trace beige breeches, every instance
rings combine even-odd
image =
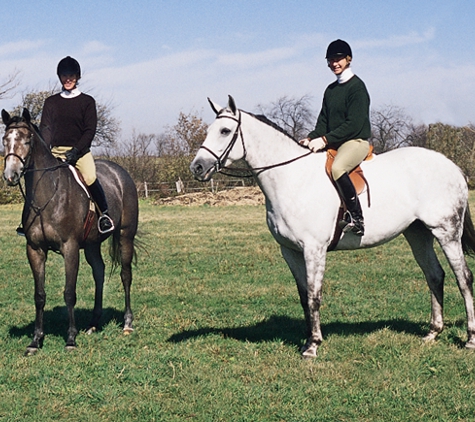
[[[96,168],[93,156],[92,156],[91,152],[88,152],[78,160],[75,166],[79,171],[83,177],[87,185],[88,186],[92,185],[96,179]],[[72,147],[66,146],[57,146],[52,148],[51,153],[57,158],[65,160],[66,158],[66,152],[73,148]]]
[[[367,156],[369,152],[370,146],[368,141],[361,139],[356,139],[354,140],[350,140],[344,143],[338,148],[338,152],[334,160],[332,167],[332,176],[334,180],[338,180],[344,173],[348,173],[359,165]]]

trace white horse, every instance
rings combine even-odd
[[[287,135],[263,119],[238,109],[230,95],[227,108],[222,108],[208,100],[218,117],[209,127],[207,137],[190,166],[192,172],[198,180],[206,181],[225,166],[239,159],[246,160],[266,198],[267,224],[276,241],[280,244],[282,253],[296,281],[307,324],[307,340],[302,349],[302,357],[315,357],[322,340],[319,310],[322,297],[322,286],[327,252],[332,240],[337,222],[340,199],[325,170],[326,153],[310,153]],[[431,292],[431,314],[430,331],[423,339],[432,341],[443,329],[443,299],[444,273],[434,250],[434,237],[438,241],[454,273],[465,304],[468,336],[466,348],[475,349],[475,320],[472,289],[473,277],[463,253],[475,253],[475,232],[469,212],[467,183],[460,169],[442,154],[424,148],[408,147],[385,153],[361,165],[370,188],[371,204],[364,194],[360,198],[365,221],[365,233],[363,237],[350,233],[343,233],[334,250],[343,250],[373,247],[393,239],[402,233],[410,244],[415,258],[424,273]]]

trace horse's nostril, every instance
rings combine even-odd
[[[193,174],[197,174],[202,172],[203,171],[203,167],[202,165],[198,163],[195,163],[190,166],[190,169]]]

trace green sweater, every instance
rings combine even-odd
[[[355,75],[345,83],[339,84],[337,81],[329,85],[325,91],[321,110],[315,128],[308,136],[311,139],[324,136],[329,144],[334,147],[338,147],[343,143],[352,139],[363,139],[367,140],[371,135],[371,127],[369,117],[369,112],[370,98],[364,82]]]

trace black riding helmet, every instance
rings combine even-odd
[[[58,63],[57,70],[57,74],[59,78],[62,75],[77,75],[77,79],[78,81],[81,77],[81,69],[79,64],[78,61],[73,58],[69,56],[68,56],[64,58]]]
[[[328,49],[327,47],[326,60],[339,57],[345,57],[349,56],[352,57],[352,51],[348,43],[340,39],[337,39],[329,44]]]

